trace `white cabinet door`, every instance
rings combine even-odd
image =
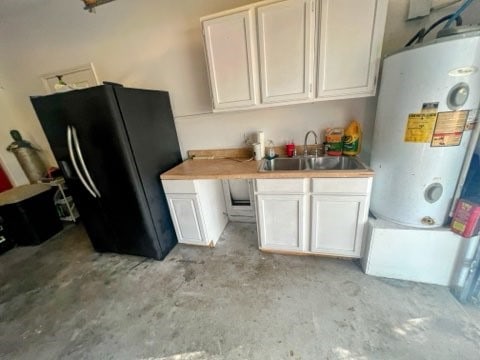
[[[315,25],[314,0],[286,0],[256,8],[257,9],[259,52],[262,102],[267,103],[283,101],[305,100],[313,97],[312,91],[314,48],[314,29]]]
[[[336,97],[334,98],[374,95],[377,75],[379,67],[388,0],[364,0],[360,1],[344,0],[321,0],[320,20],[318,28],[319,45],[319,57],[317,73],[317,96],[321,98]]]
[[[171,215],[179,242],[183,243],[199,245],[215,246],[228,221],[226,213],[224,197],[221,180],[207,179],[200,179],[196,180],[162,180],[162,184],[165,191]]]
[[[261,249],[268,249],[292,251],[304,251],[305,225],[305,195],[291,195],[259,194],[257,197],[257,224],[259,232]]]
[[[359,257],[360,255],[363,233],[363,229],[368,210],[366,207],[366,196],[358,196],[320,195],[311,195],[311,242],[310,251],[312,252],[325,254],[351,256]]]
[[[256,105],[258,80],[256,64],[253,60],[256,54],[254,46],[256,44],[254,32],[253,9],[241,11],[241,12],[204,21],[203,28],[206,53],[212,92],[214,109],[238,108]]]
[[[202,217],[199,210],[200,210],[198,196],[195,194],[167,194],[167,200],[179,243],[184,243],[202,245],[208,245],[206,242],[204,227],[201,221]]]

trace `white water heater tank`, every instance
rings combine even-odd
[[[384,61],[374,131],[371,161],[371,167],[375,172],[370,210],[375,216],[404,225],[422,228],[442,226],[446,220],[452,203],[457,183],[477,115],[480,101],[480,30],[440,38],[430,43],[411,47],[387,57]]]

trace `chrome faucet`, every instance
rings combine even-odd
[[[317,143],[318,138],[316,134],[313,130],[311,130],[306,133],[304,143],[304,156],[308,156],[308,152],[307,143],[308,137],[311,133],[312,134],[314,135],[315,143],[315,156],[319,155],[318,154],[318,148],[317,150],[318,141]]]

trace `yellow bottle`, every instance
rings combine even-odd
[[[345,130],[344,134],[343,143],[343,154],[352,156],[358,154],[361,150],[361,142],[362,134],[360,125],[357,120],[352,120],[351,122]]]

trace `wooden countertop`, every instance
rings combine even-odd
[[[164,173],[159,177],[163,180],[180,180],[203,179],[247,179],[262,178],[266,179],[273,178],[310,178],[333,177],[373,177],[374,173],[372,169],[360,170],[338,170],[298,171],[294,170],[282,171],[260,172],[258,171],[261,161],[257,161],[244,159],[197,159],[193,160],[187,160]]]

